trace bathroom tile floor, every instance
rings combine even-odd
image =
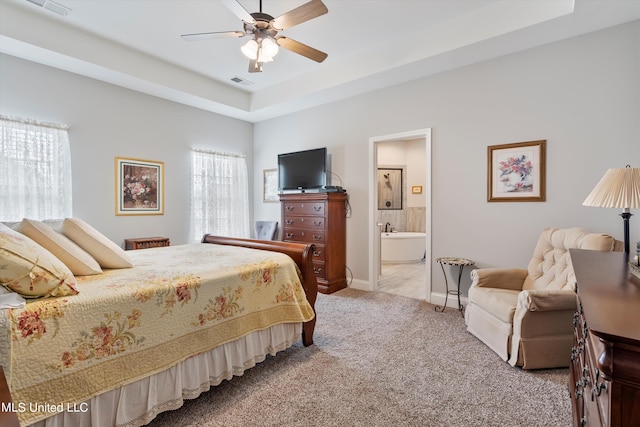
[[[425,269],[425,261],[414,263],[382,263],[382,271],[378,285],[378,290],[384,292],[400,295],[417,299],[425,299],[427,279]]]

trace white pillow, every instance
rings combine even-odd
[[[20,221],[15,222],[11,221],[12,222],[3,222],[1,223],[12,229],[16,231],[17,231],[21,223]]]
[[[132,262],[124,250],[94,228],[82,220],[74,218],[65,218],[62,227],[63,234],[69,238],[86,251],[97,261],[102,268],[116,269],[121,268],[129,268],[133,266]]]
[[[79,276],[101,274],[102,270],[96,260],[89,254],[67,237],[57,232],[51,227],[45,223],[24,218],[21,224],[17,231],[29,237],[37,243],[49,251],[67,266],[73,274]]]

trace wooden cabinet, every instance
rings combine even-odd
[[[152,237],[148,238],[139,238],[125,239],[125,249],[128,250],[146,249],[148,248],[170,246],[170,239],[165,237]]]
[[[319,193],[304,193],[284,194],[280,195],[282,214],[283,241],[310,243],[315,244],[315,250],[313,254],[313,267],[318,283],[318,290],[323,293],[331,293],[346,287],[346,210],[347,194],[343,192],[323,192]]]
[[[581,250],[569,250],[577,282],[577,311],[574,317],[574,344],[571,355],[569,391],[572,401],[574,426],[637,426],[640,419],[640,280],[630,275],[626,255],[622,253]]]

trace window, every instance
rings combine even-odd
[[[200,241],[205,233],[233,237],[250,237],[248,183],[246,159],[242,156],[196,150],[192,150],[191,212],[191,228],[193,241]]]
[[[18,221],[25,217],[39,220],[63,218],[71,216],[72,208],[72,192],[70,146],[66,126],[0,116],[0,221]]]

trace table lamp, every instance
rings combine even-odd
[[[624,234],[624,243],[625,253],[629,254],[629,220],[632,215],[629,209],[636,209],[640,208],[640,168],[632,168],[628,165],[624,168],[613,168],[608,170],[595,187],[583,203],[584,206],[604,207],[613,208],[620,208],[624,211],[619,215],[623,218]]]

